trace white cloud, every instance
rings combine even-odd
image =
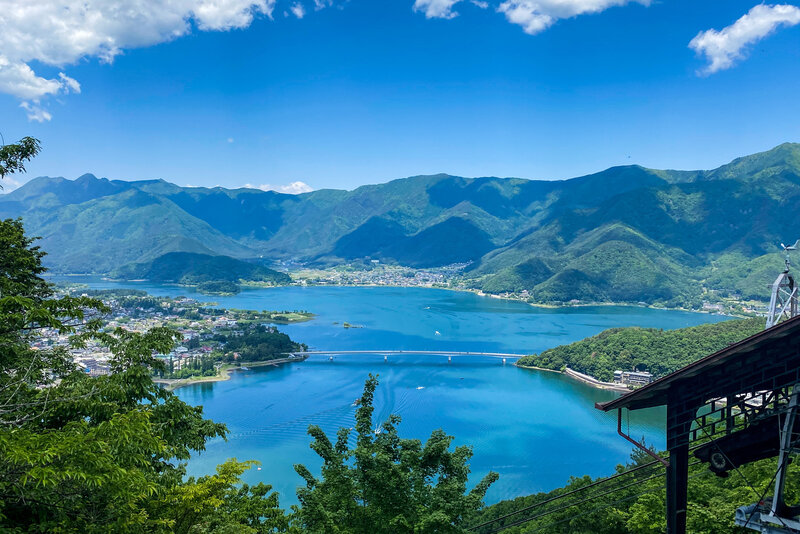
[[[19,105],[27,111],[27,116],[30,121],[42,122],[51,121],[52,115],[47,110],[42,107],[38,101],[30,102],[24,101]]]
[[[772,33],[780,27],[797,25],[800,21],[800,8],[792,5],[772,5],[758,4],[733,24],[719,31],[712,29],[701,32],[689,43],[689,47],[697,53],[706,57],[710,64],[702,72],[708,74],[732,67],[736,61],[744,57],[744,50],[747,46],[756,42]]]
[[[81,87],[78,81],[68,76],[67,77],[62,71],[59,76],[62,86],[65,90],[70,91],[77,93],[81,93]]]
[[[27,109],[38,105],[37,100],[65,92],[80,92],[80,83],[62,73],[56,78],[47,78],[36,74],[30,66],[32,60],[58,67],[73,64],[83,58],[96,57],[109,63],[125,49],[149,46],[174,39],[190,32],[193,26],[204,31],[222,31],[249,26],[257,14],[271,16],[276,0],[173,0],[167,1],[111,0],[0,0],[0,92],[12,95],[27,102]],[[41,112],[35,117],[45,117]]]
[[[489,7],[489,3],[487,1],[479,0],[470,0],[472,4],[482,9],[486,9]]]
[[[234,138],[230,137],[227,138],[227,143],[231,144],[234,143]]]
[[[313,188],[307,184],[301,181],[296,181],[289,184],[282,185],[262,184],[258,185],[250,184],[245,184],[244,188],[258,189],[265,191],[273,191],[286,194],[299,194],[313,191]]]
[[[38,98],[47,95],[53,95],[58,93],[64,89],[63,84],[60,80],[38,77],[28,65],[22,62],[12,62],[6,57],[0,54],[0,91],[16,96],[22,99],[27,99]]]
[[[463,0],[416,0],[412,9],[416,12],[424,12],[427,19],[428,18],[435,18],[452,19],[458,15],[452,9],[454,5],[462,1]]]
[[[532,35],[540,32],[554,24],[557,20],[569,18],[584,14],[601,12],[611,7],[623,5],[634,2],[649,5],[650,0],[505,0],[499,6],[497,10],[505,15],[507,20],[522,27],[525,32]]]
[[[334,0],[314,0],[315,7],[315,11],[318,11],[327,7],[333,6],[334,4]]]
[[[293,4],[290,10],[298,19],[302,19],[305,15],[305,9],[301,3],[297,2]]]
[[[0,194],[9,193],[14,190],[20,187],[23,184],[9,176],[5,176],[7,177],[0,179]]]

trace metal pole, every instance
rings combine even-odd
[[[779,517],[783,514],[785,507],[784,498],[784,494],[786,478],[786,472],[788,465],[788,456],[791,450],[793,429],[798,403],[798,398],[800,394],[800,384],[796,384],[793,388],[792,396],[788,405],[788,409],[781,436],[781,447],[778,459],[778,469],[776,475],[774,495],[770,515]]]
[[[667,406],[667,442],[669,453],[669,463],[667,471],[667,534],[686,534],[687,495],[688,489],[688,465],[689,435],[686,423],[687,415],[677,410],[679,401],[674,398],[669,398]]]

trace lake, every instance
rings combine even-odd
[[[192,385],[176,391],[185,402],[203,406],[207,417],[226,423],[231,433],[227,441],[216,440],[188,463],[189,475],[213,473],[214,466],[231,457],[261,461],[261,470],[252,469],[243,477],[247,483],[266,482],[280,492],[283,506],[296,503],[295,489],[303,481],[294,473],[293,464],[304,463],[317,473],[320,463],[308,446],[307,426],[315,423],[332,436],[339,427],[353,427],[355,409],[352,405],[370,372],[380,376],[375,403],[376,426],[393,413],[401,415],[400,436],[425,440],[432,430],[442,428],[457,439],[453,443],[473,446],[473,481],[494,469],[501,476],[486,495],[488,503],[562,486],[572,475],[606,476],[629,457],[631,446],[616,433],[616,416],[595,410],[594,403],[612,398],[618,394],[595,389],[558,374],[520,369],[496,359],[474,356],[453,358],[451,363],[443,356],[397,355],[385,360],[379,355],[337,356],[334,360],[316,355],[303,362],[234,372],[230,381]],[[208,297],[179,286],[69,278],[99,288],[133,287],[164,296],[183,295],[233,308],[265,310],[307,310],[318,315],[313,321],[279,328],[298,341],[321,350],[444,350],[482,352],[534,353],[620,326],[639,326],[669,329],[725,320],[714,315],[623,306],[608,306],[549,309],[462,292],[421,288],[349,287],[289,287],[269,289],[246,289],[232,297]],[[663,410],[650,410],[631,415],[625,422],[630,434],[663,448]],[[344,321],[361,328],[342,328]]]

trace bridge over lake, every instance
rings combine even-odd
[[[294,355],[301,356],[323,355],[332,357],[336,355],[382,355],[386,358],[391,355],[424,355],[447,356],[449,360],[454,356],[458,357],[471,356],[477,356],[497,358],[505,360],[511,358],[518,359],[524,356],[523,354],[461,351],[423,350],[334,350],[330,351],[320,350],[312,350],[314,351],[295,352]]]

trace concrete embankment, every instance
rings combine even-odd
[[[573,370],[569,368],[565,368],[564,373],[573,378],[598,388],[605,389],[627,393],[631,391],[629,388],[620,384],[600,381],[593,377]]]
[[[573,370],[567,367],[563,372],[556,370],[527,365],[521,365],[515,364],[516,366],[521,368],[565,374],[572,378],[597,388],[610,390],[627,393],[627,392],[631,391],[628,387],[615,383],[610,383],[601,381],[591,376]]]

